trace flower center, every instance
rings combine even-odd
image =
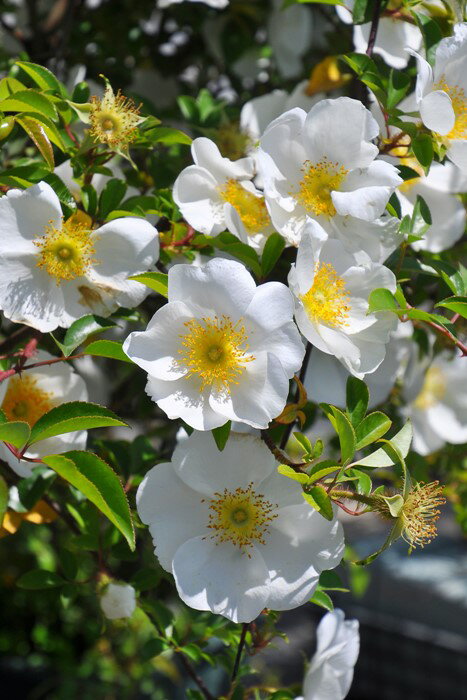
[[[338,190],[346,176],[348,172],[343,166],[330,162],[326,158],[315,164],[306,161],[303,170],[303,177],[299,184],[299,191],[295,196],[307,212],[311,212],[316,216],[324,216],[328,218],[335,216],[336,212],[331,196],[332,191]]]
[[[464,90],[456,85],[453,86],[448,84],[443,75],[438,82],[433,87],[434,90],[441,90],[447,93],[451,99],[455,117],[455,122],[451,131],[442,137],[449,140],[454,139],[467,139],[467,99]]]
[[[317,263],[315,267],[315,272],[313,284],[306,294],[301,296],[300,298],[309,317],[316,321],[321,322],[333,327],[347,325],[345,322],[348,317],[350,307],[347,302],[349,296],[345,289],[345,284],[342,278],[338,276],[333,266],[328,263]]]
[[[96,141],[115,147],[123,146],[134,140],[137,135],[137,127],[141,120],[139,110],[131,99],[127,99],[119,92],[115,95],[111,87],[107,85],[102,100],[94,96],[91,101],[90,121],[91,125],[90,132]]]
[[[415,407],[421,410],[426,410],[437,404],[444,396],[446,392],[446,384],[444,376],[441,370],[437,367],[430,367],[426,373],[423,385],[421,390],[414,402]]]
[[[37,380],[30,376],[16,377],[9,380],[8,387],[1,407],[9,421],[21,420],[27,422],[31,428],[40,417],[49,411],[54,405],[51,400],[52,394],[45,391],[37,387]]]
[[[270,218],[263,198],[256,196],[247,190],[237,181],[233,179],[229,179],[219,190],[220,194],[224,201],[230,203],[236,210],[239,215],[242,222],[247,230],[247,233],[252,235],[263,231],[270,223]]]
[[[247,488],[238,488],[232,492],[226,489],[221,493],[215,493],[214,498],[209,501],[209,517],[208,528],[214,531],[212,536],[218,543],[229,542],[240,548],[247,548],[256,543],[265,544],[265,537],[269,531],[269,525],[277,515],[276,511],[278,506],[265,499],[261,494],[256,493],[253,489],[253,483],[250,483]]]
[[[409,494],[402,508],[400,518],[401,516],[403,527],[403,537],[411,547],[419,546],[423,547],[430,542],[436,536],[437,532],[435,524],[439,517],[440,512],[438,506],[443,505],[446,501],[442,494],[443,489],[439,485],[440,482],[436,481],[428,484],[417,483]]]
[[[46,229],[44,235],[33,243],[39,248],[37,266],[45,269],[50,276],[55,277],[58,285],[64,280],[68,281],[84,275],[91,264],[96,261],[91,257],[95,251],[90,237],[91,231],[87,226],[74,220],[69,219],[62,224],[61,228],[57,228],[51,223]]]
[[[255,359],[253,355],[248,353],[247,335],[241,318],[234,325],[228,316],[221,317],[203,318],[199,320],[191,319],[184,324],[188,331],[185,335],[181,335],[181,347],[179,351],[180,358],[177,363],[189,369],[186,377],[197,376],[201,381],[200,391],[211,384],[217,390],[229,393],[231,384],[238,384],[238,379],[245,369],[245,364]]]

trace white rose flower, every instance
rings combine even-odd
[[[257,248],[264,246],[267,236],[274,230],[262,194],[253,184],[251,180],[255,171],[254,159],[248,157],[233,161],[222,157],[217,146],[209,138],[201,137],[194,140],[191,148],[195,165],[186,167],[174,182],[173,197],[187,222],[196,230],[209,236],[215,236],[227,229],[245,243]]]
[[[308,8],[297,4],[284,8],[282,0],[273,0],[268,22],[268,38],[278,70],[283,78],[288,79],[301,75],[303,70],[302,58],[309,49],[311,45],[313,23],[312,22],[312,14]]]
[[[284,90],[276,89],[269,93],[254,98],[246,102],[243,106],[240,115],[240,128],[249,138],[250,142],[254,143],[259,140],[268,125],[275,119],[288,110],[298,107],[308,112],[319,100],[323,98],[323,93],[314,94],[310,96],[306,93],[306,89],[309,83],[308,79],[298,83],[294,89],[290,94]]]
[[[8,320],[29,325],[43,332],[53,331],[57,326],[69,327],[72,322],[89,313],[107,316],[121,306],[136,307],[150,291],[138,282],[128,280],[129,276],[147,271],[157,261],[159,248],[157,230],[143,219],[131,217],[116,219],[95,230],[88,229],[84,223],[71,219],[64,221],[58,197],[48,183],[42,182],[23,191],[13,189],[0,199],[0,306]]]
[[[130,618],[135,610],[136,606],[135,590],[130,584],[109,583],[106,587],[100,599],[101,608],[106,618],[111,619]]]
[[[218,258],[198,267],[182,264],[174,265],[168,272],[168,303],[156,312],[145,331],[131,333],[122,346],[126,354],[148,373],[147,393],[171,419],[180,417],[197,430],[210,430],[230,420],[237,420],[257,428],[265,428],[284,408],[288,394],[289,380],[300,368],[305,350],[293,320],[293,298],[286,286],[277,282],[266,283],[257,288],[251,275],[241,263]]]
[[[373,52],[382,56],[386,63],[393,68],[402,69],[407,66],[409,59],[406,49],[419,50],[422,44],[422,34],[417,26],[400,18],[396,18],[389,16],[381,16],[379,21],[377,34]],[[371,26],[371,22],[353,26],[353,39],[355,51],[364,54],[367,50]],[[347,24],[353,24],[352,13],[355,0],[345,0],[345,6],[336,6],[336,10],[341,20]]]
[[[266,200],[273,224],[291,245],[299,244],[302,229],[307,217],[315,218],[332,236],[340,227],[341,217],[351,217],[368,222],[373,222],[382,215],[390,196],[402,181],[393,165],[376,159],[378,148],[371,142],[379,133],[378,124],[369,111],[358,101],[345,96],[332,100],[321,100],[306,114],[302,109],[296,108],[285,113],[271,123],[261,138],[258,159],[260,174],[263,179]],[[372,230],[375,237],[379,234]]]
[[[462,202],[454,193],[467,192],[467,182],[460,169],[450,162],[443,163],[432,163],[428,175],[421,173],[419,177],[407,180],[399,187],[398,192],[402,214],[412,216],[415,203],[418,195],[422,196],[430,211],[432,223],[421,239],[410,244],[416,250],[426,250],[436,254],[453,246],[464,234],[466,222],[466,211]],[[408,165],[413,168],[413,164],[409,161]]]
[[[416,96],[421,118],[425,126],[441,136],[447,147],[446,156],[466,173],[467,169],[467,23],[460,23],[454,26],[454,36],[442,39],[437,46],[434,70],[424,58],[414,52],[410,52],[417,57],[418,69]]]
[[[304,680],[303,697],[295,700],[343,700],[347,695],[350,689],[354,673],[354,667],[357,661],[360,647],[359,624],[357,620],[345,620],[343,611],[338,608],[324,616],[317,627],[317,649],[312,659]]]
[[[412,342],[407,336],[407,330],[410,334],[412,329],[410,324],[400,323],[396,331],[392,335],[387,345],[385,359],[374,372],[365,375],[364,380],[368,387],[370,396],[369,403],[370,410],[386,401],[397,380],[403,376],[411,352]],[[323,402],[329,403],[341,408],[346,408],[346,388],[347,380],[350,374],[344,366],[334,356],[322,352],[314,347],[304,383],[310,401],[317,403]]]
[[[381,264],[372,262],[362,251],[358,256],[345,251],[340,241],[329,238],[317,222],[310,220],[306,226],[298,250],[296,263],[289,273],[289,284],[296,298],[295,316],[299,329],[308,340],[321,351],[335,356],[354,375],[360,378],[364,375],[377,369],[384,359],[390,334],[397,326],[397,317],[391,311],[367,314],[369,294],[375,289],[384,287],[395,293],[397,280],[392,272]]]
[[[21,374],[10,377],[0,383],[0,407],[10,421],[26,421],[31,428],[42,415],[60,404],[73,401],[88,401],[88,393],[85,383],[67,362],[63,362],[30,369]],[[46,439],[33,445],[25,454],[28,458],[39,458],[52,454],[57,454],[72,450],[84,450],[86,445],[87,431],[75,431]],[[25,460],[18,460],[3,443],[0,443],[0,457],[21,477],[31,476],[34,463],[30,463]],[[40,350],[28,363],[47,361],[55,358],[47,352]]]
[[[451,356],[447,353],[440,354],[431,362],[426,359],[420,362],[418,358],[418,348],[414,346],[413,363],[408,369],[402,394],[407,403],[403,410],[403,415],[411,419],[413,427],[413,441],[412,446],[415,451],[424,456],[432,453],[443,447],[445,443],[460,444],[467,442],[467,375],[465,371],[465,358],[460,356]]]
[[[195,433],[176,447],[171,463],[159,464],[149,471],[138,490],[137,497],[138,512],[143,522],[148,524],[161,566],[173,574],[179,595],[186,604],[198,610],[208,610],[226,617],[235,622],[248,622],[256,618],[265,607],[281,611],[298,607],[308,600],[316,588],[320,572],[337,566],[343,554],[344,544],[342,525],[335,519],[328,521],[304,502],[301,486],[277,473],[275,459],[260,439],[249,435],[232,433],[224,450],[220,453],[211,434]]]

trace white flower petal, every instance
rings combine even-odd
[[[455,115],[451,99],[447,93],[441,90],[436,90],[429,93],[423,97],[420,103],[420,113],[422,120],[426,127],[441,134],[447,134],[453,129],[455,122]]]
[[[173,572],[178,592],[183,601],[197,610],[210,610],[215,614],[220,614],[235,622],[249,622],[256,618],[265,606],[269,578],[267,569],[261,555],[256,548],[251,548],[248,556],[243,552],[229,543],[220,543],[201,537],[194,537],[181,546],[176,553],[173,562]]]
[[[240,159],[236,161],[232,161],[227,158],[222,157],[216,144],[205,136],[194,139],[191,148],[192,154],[195,164],[207,170],[220,183],[228,179],[251,179],[254,175],[254,162],[252,158],[248,157]]]
[[[150,526],[150,530],[155,546],[155,553],[164,569],[171,572],[173,559],[179,547],[194,536],[205,535],[209,532],[206,526],[208,521],[208,506],[199,494],[191,489],[178,477],[170,463],[163,463],[155,466],[148,472],[139,487],[136,498],[138,513],[142,521]]]

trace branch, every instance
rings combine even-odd
[[[238,674],[242,654],[245,643],[246,637],[247,632],[249,628],[249,623],[243,623],[242,630],[239,642],[236,656],[231,678],[231,682],[234,683]]]
[[[186,671],[199,688],[202,693],[207,700],[215,700],[214,696],[210,692],[205,685],[203,680],[199,677],[194,669],[188,661],[181,650],[180,653],[180,660]]]
[[[373,16],[370,31],[368,44],[366,54],[370,57],[372,56],[377,34],[380,16],[382,0],[374,0],[374,5]]]
[[[301,471],[304,467],[308,466],[308,462],[296,463],[291,461],[283,451],[278,447],[276,445],[269,435],[266,430],[261,430],[261,437],[264,442],[279,463],[285,464],[291,467],[297,471]]]

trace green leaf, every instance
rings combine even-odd
[[[330,521],[332,521],[334,516],[332,504],[331,500],[327,492],[323,486],[318,484],[302,494],[305,500],[311,505],[325,518]]]
[[[399,70],[392,69],[390,74],[388,86],[388,91],[387,108],[390,109],[394,108],[405,96],[410,86],[411,81],[409,76]]]
[[[7,485],[4,479],[0,475],[0,527],[2,526],[3,520],[8,507],[9,497],[9,490]]]
[[[296,440],[303,449],[306,454],[311,454],[313,451],[313,447],[310,441],[303,433],[294,430],[293,435]]]
[[[312,597],[309,602],[317,605],[329,611],[333,611],[334,607],[333,603],[329,595],[325,592],[323,590],[317,589]]]
[[[167,145],[180,144],[187,145],[191,145],[192,141],[192,138],[180,130],[170,127],[159,126],[144,133],[152,142],[163,143]]]
[[[53,572],[39,569],[35,570],[32,570],[24,574],[16,581],[16,585],[20,588],[28,590],[41,590],[59,587],[65,584],[66,582],[62,577]]]
[[[41,440],[61,434],[82,430],[87,430],[93,428],[115,426],[123,426],[128,427],[128,425],[107,408],[98,404],[76,401],[62,404],[53,408],[41,417],[33,426],[28,444],[33,444]]]
[[[404,498],[399,494],[391,496],[382,496],[383,500],[385,501],[388,506],[390,513],[394,519],[398,517],[401,511],[404,504]]]
[[[211,431],[219,451],[223,451],[227,443],[230,434],[231,428],[231,421],[229,420],[223,425],[216,428]]]
[[[278,472],[283,475],[289,478],[302,484],[308,483],[309,479],[308,475],[303,472],[297,471],[288,465],[282,464],[278,466]]]
[[[379,288],[372,291],[369,296],[368,303],[369,304],[367,314],[368,314],[380,311],[391,310],[398,308],[397,302],[396,302],[392,293],[387,288]]]
[[[113,178],[107,182],[99,198],[99,217],[105,220],[110,213],[117,208],[117,207],[123,199],[127,189],[127,183],[116,178]]]
[[[25,61],[17,61],[16,64],[17,65],[28,74],[41,89],[46,90],[50,89],[61,96],[65,96],[66,92],[63,85],[58,80],[53,73],[43,66],[33,63]]]
[[[381,437],[388,431],[392,424],[392,422],[383,412],[375,411],[366,416],[359,426],[356,429],[356,440],[357,438],[356,450],[360,449],[368,445],[377,440]]]
[[[332,590],[335,591],[348,592],[348,589],[344,585],[339,575],[333,570],[326,570],[322,571],[319,577],[319,585],[320,589]]]
[[[145,642],[141,650],[141,661],[147,661],[158,656],[170,646],[167,641],[161,638],[152,638]]]
[[[419,134],[411,143],[413,152],[415,156],[424,169],[427,175],[432,162],[434,153],[433,150],[433,144],[431,136],[427,134]]]
[[[411,221],[411,233],[421,237],[430,227],[432,223],[432,217],[428,206],[423,198],[419,195],[417,195]]]
[[[90,336],[104,331],[117,325],[108,319],[93,315],[86,315],[74,322],[68,329],[62,342],[60,342],[51,334],[57,345],[62,351],[64,356],[67,357]]]
[[[439,307],[443,307],[448,309],[458,314],[464,318],[467,318],[467,297],[463,296],[453,296],[443,300],[439,302],[434,306]]]
[[[36,112],[45,116],[52,120],[57,119],[57,113],[54,105],[47,97],[33,89],[28,89],[17,92],[0,101],[0,111],[5,112]]]
[[[273,269],[280,257],[285,245],[285,241],[279,233],[273,232],[268,238],[264,247],[261,260],[262,273],[265,278]]]
[[[309,472],[308,482],[306,483],[310,484],[331,474],[335,472],[340,470],[340,466],[335,464],[335,460],[327,459],[314,465]]]
[[[320,406],[326,414],[338,435],[341,449],[342,463],[344,465],[350,461],[354,455],[356,447],[356,442],[355,431],[346,415],[339,409],[334,406],[330,406],[326,404],[321,403]]]
[[[262,273],[262,269],[260,263],[257,253],[250,246],[239,241],[233,234],[227,233],[223,233],[209,240],[215,247],[225,252],[244,263],[257,277],[261,277]]]
[[[21,126],[34,143],[49,167],[52,171],[55,165],[53,149],[44,127],[39,121],[29,116],[17,116],[15,119],[17,123]]]
[[[30,427],[28,423],[23,421],[12,421],[14,422],[2,423],[0,426],[0,440],[7,442],[17,448],[22,449],[29,439],[30,433]]]
[[[84,353],[90,355],[104,357],[132,364],[132,361],[124,352],[121,344],[115,341],[107,340],[98,340],[91,343],[84,349]]]
[[[354,462],[351,466],[357,465],[375,468],[391,466],[396,463],[393,458],[385,448],[380,448],[368,456]],[[407,456],[412,439],[412,427],[409,420],[401,430],[389,441],[396,449],[403,458]]]
[[[121,483],[117,475],[108,464],[93,453],[81,451],[71,451],[63,454],[44,457],[43,461],[64,479],[86,496],[115,526],[123,535],[127,541],[131,550],[135,549],[135,535],[128,502]]]
[[[162,295],[168,299],[168,275],[160,272],[149,272],[141,274],[128,278],[137,281]]]
[[[367,386],[364,381],[352,376],[349,376],[346,384],[346,405],[347,415],[355,429],[363,419],[367,411],[369,400],[369,391]]]
[[[429,63],[434,64],[436,53],[436,46],[443,37],[441,29],[437,22],[428,15],[419,13],[412,10],[411,14],[415,17],[423,36],[426,53],[426,57]]]

